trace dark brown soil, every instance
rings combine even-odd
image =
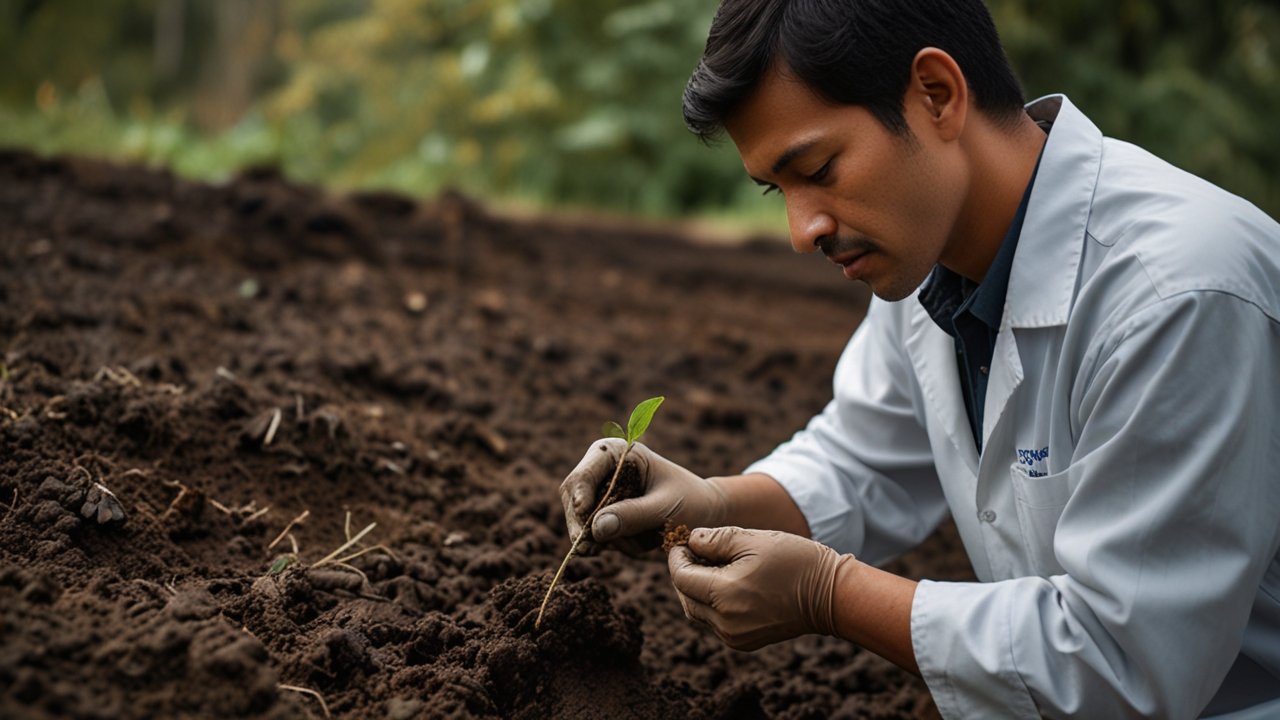
[[[531,627],[546,583],[568,546],[556,488],[609,418],[654,394],[668,398],[645,443],[706,475],[735,472],[786,438],[826,402],[834,361],[865,306],[865,297],[822,262],[761,241],[730,249],[699,246],[661,232],[498,220],[452,194],[428,205],[378,193],[336,198],[256,170],[218,187],[179,181],[166,173],[0,152],[0,718],[323,717],[319,694],[334,717],[721,718],[929,717],[936,714],[922,682],[845,643],[812,636],[742,655],[685,622],[660,553],[639,561],[611,552],[572,561],[538,632]],[[894,567],[910,575],[961,579],[969,570],[952,532],[945,532]],[[312,566],[372,522],[377,526],[344,554],[382,545],[342,565]],[[299,562],[274,575],[266,570],[296,542]]]
[[[676,547],[688,545],[691,532],[689,526],[682,524],[678,525],[674,525],[667,523],[663,531],[661,548],[663,552],[669,552]]]

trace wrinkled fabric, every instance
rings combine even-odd
[[[831,404],[791,440],[746,470],[775,477],[801,508],[816,539],[870,562],[883,562],[919,543],[950,511],[981,583],[921,582],[912,610],[912,640],[921,671],[944,717],[1198,717],[1239,712],[1280,701],[1280,326],[1280,225],[1250,204],[1121,141],[1108,139],[1063,96],[1050,96],[1027,106],[1033,119],[1053,122],[1016,252],[985,401],[981,457],[975,450],[958,384],[953,342],[914,300],[888,304],[876,300],[839,361]]]

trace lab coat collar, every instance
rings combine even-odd
[[[1099,129],[1063,95],[1050,95],[1029,103],[1025,110],[1036,121],[1052,124],[1027,209],[1022,235],[1014,259],[1005,302],[1002,327],[1023,328],[1041,328],[1062,325],[1068,321],[1074,297],[1088,219],[1099,172],[1102,149],[1102,135]]]

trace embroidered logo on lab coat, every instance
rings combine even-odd
[[[1047,465],[1047,461],[1049,454],[1049,449],[1047,446],[1040,449],[1016,449],[1018,465],[1026,466],[1028,477],[1043,477],[1048,475]]]

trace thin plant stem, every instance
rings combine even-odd
[[[376,527],[376,523],[371,523],[337,549],[313,565],[312,567],[318,567],[332,562],[344,552],[357,543],[367,534]]]
[[[603,508],[609,499],[614,489],[627,455],[633,444],[629,442],[620,456],[609,484],[602,498],[585,522],[581,531],[575,539],[553,578],[540,607],[538,615],[535,621],[535,629],[539,628],[547,605],[554,589],[561,577],[569,561],[575,553],[581,541],[585,536],[599,510]]]

